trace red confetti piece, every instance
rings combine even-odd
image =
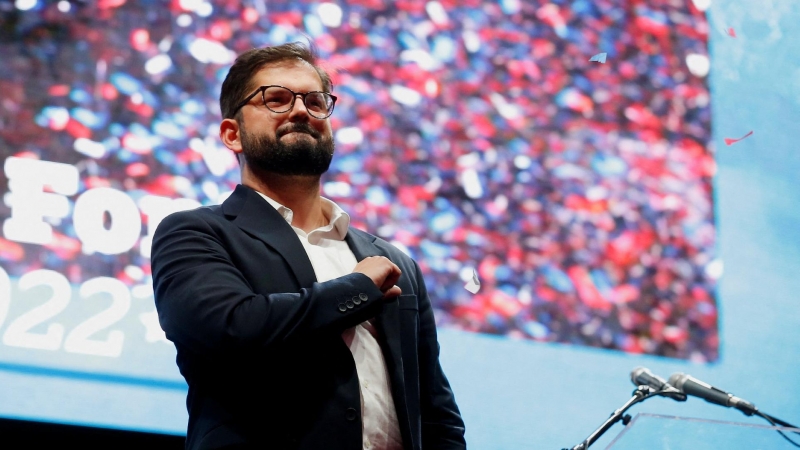
[[[253,24],[259,20],[260,16],[257,10],[251,7],[248,7],[243,10],[241,14],[244,21],[249,24]]]
[[[737,139],[729,138],[725,138],[724,140],[725,144],[729,146],[750,136],[755,132],[751,131],[742,137]]]
[[[145,185],[142,185],[141,188],[151,193],[149,194],[170,197],[177,197],[176,192],[176,184],[173,176],[165,174],[161,174],[156,179]]]
[[[24,248],[20,245],[15,242],[6,240],[0,237],[0,259],[11,261],[21,261],[25,255]]]
[[[521,78],[525,75],[529,76],[531,79],[536,80],[540,79],[542,75],[541,71],[534,61],[530,60],[510,60],[507,65],[508,70],[511,75],[516,78]]]
[[[97,3],[98,8],[103,9],[110,9],[119,7],[125,4],[126,0],[100,0],[98,4]]]
[[[14,157],[31,159],[40,160],[40,156],[37,154],[31,151],[23,151],[13,155]]]
[[[271,22],[275,25],[284,25],[289,26],[300,27],[302,23],[303,17],[302,13],[297,11],[288,11],[290,12],[274,13],[270,15]]]
[[[566,21],[564,17],[566,14],[559,9],[557,5],[553,4],[547,4],[539,8],[536,12],[537,17],[547,24],[554,28],[562,28],[566,26]]]
[[[79,122],[75,120],[70,118],[66,125],[64,129],[71,135],[76,138],[87,138],[87,139],[91,137],[91,131],[86,126]]]
[[[190,163],[194,161],[201,161],[204,157],[199,153],[190,149],[186,149],[177,155],[176,160],[181,162],[185,164]]]
[[[734,28],[730,27],[727,32],[727,34],[734,38],[736,38],[737,37],[735,32]]]
[[[609,311],[612,306],[611,302],[604,298],[595,285],[588,272],[584,267],[577,266],[573,266],[566,270],[568,275],[576,289],[578,296],[583,303],[591,308],[605,311]]]
[[[111,187],[111,181],[107,179],[101,177],[93,176],[85,178],[84,182],[88,190],[89,189],[104,187]]]
[[[139,115],[143,117],[153,117],[154,111],[152,107],[145,103],[135,103],[129,99],[126,103],[126,107],[130,110]]]
[[[128,286],[132,286],[135,284],[135,280],[132,279],[124,270],[120,270],[115,274],[115,278],[124,283],[124,284]]]
[[[221,41],[229,40],[232,35],[233,31],[229,23],[225,21],[220,20],[213,23],[209,29],[209,34],[214,40]]]
[[[118,92],[112,84],[108,83],[104,83],[101,87],[101,94],[104,99],[109,100],[115,100],[118,96]]]
[[[150,42],[150,38],[148,30],[144,29],[135,29],[130,36],[130,42],[133,48],[139,51],[143,51],[146,50]]]
[[[640,290],[636,286],[629,284],[623,284],[612,289],[611,295],[610,295],[614,302],[620,304],[629,303],[636,300],[640,297]]]
[[[137,162],[130,165],[126,168],[126,172],[128,176],[133,177],[139,177],[148,175],[150,172],[149,166],[141,162]]]
[[[70,91],[70,85],[52,85],[48,90],[49,96],[60,97],[68,95]]]
[[[322,34],[315,39],[315,44],[322,50],[326,52],[332,53],[336,50],[337,46],[337,42],[335,38],[329,34]]]
[[[677,344],[685,342],[688,338],[688,332],[685,330],[675,326],[668,326],[664,328],[662,335],[665,341],[673,344]]]
[[[488,300],[489,305],[494,312],[506,318],[510,318],[518,314],[524,308],[515,297],[506,293],[498,289],[492,291],[486,300]],[[479,283],[477,287],[481,287]]]

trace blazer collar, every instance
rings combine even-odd
[[[277,210],[252,189],[240,184],[222,205],[222,211],[235,224],[249,234],[259,239],[282,255],[291,268],[301,287],[307,288],[317,281],[313,268],[305,250],[296,235],[294,231]],[[368,256],[389,256],[374,244],[376,237],[351,227],[345,236],[345,240],[359,262]]]
[[[387,256],[381,249],[374,244],[376,237],[351,227],[345,237],[345,240],[355,256],[357,261],[360,261],[369,256]]]
[[[234,191],[222,205],[223,213],[245,232],[259,239],[279,253],[291,268],[301,288],[309,288],[317,281],[313,268],[305,250],[293,229],[275,209],[252,189],[239,184]]]

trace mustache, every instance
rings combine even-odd
[[[308,134],[315,138],[320,138],[320,134],[309,125],[310,124],[299,122],[301,123],[295,123],[288,125],[283,130],[278,130],[277,135],[278,139],[284,135],[294,132],[300,132]]]

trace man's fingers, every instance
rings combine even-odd
[[[386,291],[384,293],[383,298],[386,299],[396,297],[402,294],[402,290],[399,287],[395,285],[390,288]]]
[[[399,267],[386,257],[380,256],[372,256],[366,258],[357,264],[353,271],[362,273],[370,277],[378,288],[383,292],[385,292],[397,283],[399,279],[401,272]]]
[[[399,279],[401,274],[401,272],[398,267],[397,269],[392,271],[388,275],[385,279],[383,285],[381,286],[381,290],[387,289],[395,285]]]

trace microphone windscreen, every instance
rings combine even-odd
[[[680,372],[676,372],[669,377],[668,383],[672,386],[681,391],[683,391],[683,385],[686,379],[686,375]]]

